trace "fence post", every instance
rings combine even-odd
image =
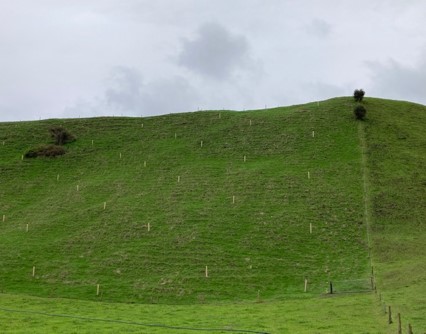
[[[412,328],[411,324],[408,324],[408,334],[413,334]]]
[[[329,293],[332,294],[333,294],[333,285],[331,281],[329,283],[329,289],[330,287]]]
[[[388,324],[392,324],[393,320],[392,322],[391,306],[388,306]]]
[[[401,316],[399,312],[398,315],[398,334],[402,334],[402,329],[401,320]]]

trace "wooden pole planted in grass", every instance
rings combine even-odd
[[[28,232],[29,228],[29,224],[26,224],[26,232]]]
[[[4,223],[6,219],[6,215],[3,215],[2,220]]]
[[[308,282],[306,278],[305,277],[304,284],[304,292],[307,292],[307,288]]]
[[[150,230],[150,222],[149,224],[148,222],[147,227],[148,233]]]
[[[103,208],[105,211],[106,207],[106,202],[104,202]]]
[[[401,317],[401,313],[398,313],[398,334],[402,334],[402,330]]]
[[[57,177],[57,181],[59,181],[59,177],[60,177],[58,173]]]
[[[97,284],[96,295],[99,296],[100,290],[100,284]]]
[[[400,313],[399,312],[397,316],[398,318],[398,334],[402,334],[402,330],[401,317]]]
[[[314,139],[315,135],[315,131],[312,131],[312,136]]]
[[[79,185],[77,185],[76,187],[77,193],[79,190]]]
[[[246,161],[246,156],[244,154],[244,158],[243,159],[245,163]]]
[[[35,266],[33,266],[32,271],[32,277],[35,277]]]
[[[232,196],[232,203],[235,204],[235,196]]]
[[[208,275],[208,268],[206,265],[205,270],[205,276],[207,279]]]
[[[308,170],[308,179],[310,179],[310,172]]]
[[[178,180],[177,178],[178,184],[180,181],[180,176],[178,176]]]
[[[412,328],[411,324],[408,324],[408,334],[413,334]]]
[[[203,141],[200,142],[200,147],[203,147]]]
[[[310,234],[312,234],[312,223],[310,223]]]
[[[329,289],[330,287],[329,293],[332,294],[333,294],[333,285],[331,281],[329,283]]]
[[[392,324],[393,323],[392,319],[391,306],[388,306],[388,324]]]

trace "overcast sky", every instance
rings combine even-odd
[[[196,110],[217,109],[245,110],[303,103],[351,94],[355,88],[364,88],[367,96],[407,100],[426,104],[426,0],[95,0],[0,0],[0,121],[99,116],[106,115],[144,116]]]

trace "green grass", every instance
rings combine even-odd
[[[424,254],[425,235],[424,228],[424,161],[424,106],[377,99],[366,99],[367,120],[361,124],[353,119],[351,98],[337,98],[319,103],[249,112],[213,111],[144,118],[109,118],[54,120],[34,122],[0,123],[0,218],[5,214],[6,220],[0,226],[0,277],[1,307],[6,307],[8,302],[27,305],[29,310],[45,310],[49,313],[91,314],[95,317],[140,320],[132,314],[153,308],[156,317],[147,316],[143,322],[163,322],[175,325],[196,324],[215,328],[218,322],[209,320],[209,314],[215,314],[223,327],[234,321],[236,327],[282,332],[355,332],[376,333],[385,331],[382,307],[373,294],[341,295],[337,298],[320,298],[332,280],[336,292],[367,292],[370,288],[370,262],[367,238],[368,221],[379,290],[386,303],[392,303],[415,328],[423,328],[425,279]],[[68,154],[54,159],[20,159],[30,147],[49,142],[48,128],[61,124],[79,139],[67,145]],[[25,331],[25,319],[43,329],[37,316],[3,313],[10,321],[10,331]],[[90,323],[75,319],[71,322],[83,322],[81,331],[112,331],[124,324]],[[68,320],[52,318],[46,326],[51,331],[73,331]],[[99,311],[110,305],[123,311],[115,315]],[[400,186],[410,184],[405,197]],[[308,281],[308,293],[303,293],[305,277]],[[28,295],[52,298],[47,300],[18,295]],[[362,159],[363,143],[367,152],[364,164]],[[365,198],[367,204],[369,221],[365,219]],[[364,171],[368,193],[364,196]],[[95,295],[97,283],[100,287],[100,296]],[[174,314],[171,309],[182,309],[182,313]],[[79,312],[93,307],[93,313]],[[407,269],[416,273],[406,276]],[[281,319],[277,314],[289,314]],[[263,303],[256,303],[259,295]],[[239,309],[247,306],[247,313]]]
[[[369,115],[365,127],[368,146],[368,165],[370,173],[372,218],[373,259],[377,274],[379,289],[386,305],[391,305],[394,309],[394,314],[400,313],[405,327],[411,322],[414,332],[426,331],[426,232],[425,228],[426,216],[426,109],[423,105],[377,99],[368,99],[367,108],[375,111]]]
[[[2,165],[1,212],[8,217],[1,227],[0,250],[3,254],[0,275],[2,290],[9,293],[26,293],[41,296],[96,299],[95,285],[102,285],[102,300],[151,303],[197,303],[253,299],[259,291],[266,297],[277,297],[303,290],[304,278],[308,278],[312,291],[323,292],[329,280],[350,280],[368,278],[367,253],[362,215],[362,183],[356,123],[348,110],[341,110],[342,100],[328,101],[319,109],[316,104],[243,113],[207,112],[164,116],[144,119],[112,118],[3,124],[4,141]],[[45,141],[48,127],[60,123],[78,138],[66,156],[54,159],[19,159],[27,148]],[[33,265],[36,269],[35,279],[31,275]],[[205,276],[206,265],[209,272],[208,280]],[[313,235],[308,233],[313,223]]]
[[[3,333],[59,333],[114,333],[118,332],[135,333],[232,333],[228,330],[235,330],[270,333],[383,333],[385,319],[380,312],[376,299],[370,294],[357,294],[348,296],[326,297],[299,296],[286,301],[268,301],[257,303],[249,303],[205,305],[149,305],[104,303],[61,299],[49,299],[23,296],[1,295],[0,318]],[[72,318],[60,316],[72,314]],[[170,328],[172,327],[183,327],[186,329]],[[22,305],[18,311],[16,305]]]

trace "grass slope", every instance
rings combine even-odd
[[[401,313],[404,331],[409,323],[413,324],[413,332],[426,332],[426,231],[425,227],[426,217],[426,107],[418,104],[377,99],[368,99],[366,103],[367,110],[373,110],[368,115],[368,120],[365,124],[366,140],[368,144],[367,158],[370,175],[373,257],[377,275],[379,289],[383,296],[385,304],[394,307],[394,314]]]
[[[96,299],[96,285],[101,284],[102,300],[153,303],[201,303],[214,301],[256,299],[258,292],[265,299],[303,291],[305,276],[309,281],[309,291],[324,292],[328,281],[364,279],[368,273],[366,240],[362,214],[362,187],[357,128],[346,99],[336,99],[324,103],[241,113],[229,112],[203,112],[138,119],[124,118],[107,118],[45,121],[1,124],[1,167],[0,213],[6,215],[6,221],[1,225],[0,248],[1,255],[0,280],[2,290],[9,293],[26,293],[40,296]],[[63,125],[79,139],[69,146],[69,154],[55,159],[30,159],[21,161],[21,156],[30,146],[46,142],[49,125]],[[35,278],[31,276],[33,265],[37,268]],[[204,277],[208,265],[209,278]],[[314,230],[310,236],[310,222]]]
[[[337,298],[318,298],[332,279],[336,292],[368,291],[370,273],[364,204],[365,199],[379,290],[387,304],[391,303],[416,330],[423,327],[425,279],[424,256],[424,188],[421,170],[424,166],[424,106],[377,99],[365,99],[369,119],[361,125],[353,119],[351,98],[337,98],[319,103],[250,112],[203,112],[138,119],[107,118],[10,123],[0,123],[0,217],[5,214],[5,220],[0,226],[0,292],[3,292],[0,315],[10,320],[8,330],[14,333],[30,323],[37,330],[66,331],[72,321],[46,317],[43,327],[39,315],[23,315],[1,310],[15,304],[37,311],[52,313],[90,314],[98,318],[113,317],[135,321],[168,323],[174,325],[195,324],[212,328],[247,328],[278,332],[323,333],[384,332],[384,317],[371,294],[341,295]],[[21,160],[21,156],[29,147],[49,141],[47,130],[51,125],[63,125],[79,138],[68,146],[68,155],[55,159]],[[180,304],[177,314],[166,305],[110,305],[121,310],[116,314],[102,311],[110,304],[60,300],[56,297],[114,302]],[[73,319],[72,324],[80,323],[79,332],[98,330],[109,331],[107,325]],[[52,298],[50,302],[28,297],[10,294],[25,294]],[[308,293],[302,297],[305,277],[308,281]],[[154,310],[155,316],[140,317],[149,309]],[[115,324],[111,327],[131,331],[126,325]],[[100,296],[96,296],[96,284],[100,284]],[[407,192],[401,192],[401,185],[408,186]],[[361,160],[363,148],[368,159]],[[367,193],[364,197],[364,171]],[[209,278],[204,277],[208,265]],[[37,274],[32,277],[33,265]]]

